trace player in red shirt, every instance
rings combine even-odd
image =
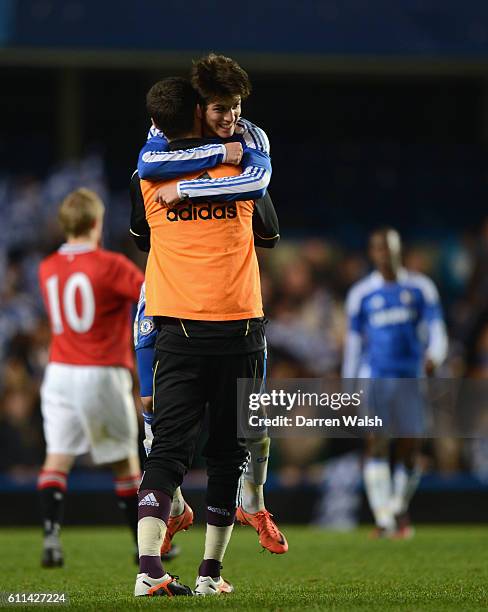
[[[42,561],[44,567],[63,566],[63,554],[59,539],[67,477],[76,457],[89,451],[95,464],[110,464],[114,473],[116,494],[137,542],[137,491],[141,477],[138,453],[138,425],[132,393],[131,370],[133,366],[130,319],[132,303],[137,302],[144,277],[140,269],[124,256],[99,248],[102,233],[104,206],[96,194],[86,189],[80,189],[68,195],[61,205],[58,217],[67,239],[57,252],[42,261],[39,272],[42,294],[48,312],[52,334],[49,362],[41,389],[41,406],[47,450],[46,458],[38,479],[44,528],[44,547]]]

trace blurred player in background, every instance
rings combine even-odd
[[[41,389],[41,404],[47,453],[38,481],[44,528],[44,547],[42,561],[44,567],[63,566],[63,555],[59,537],[68,474],[77,456],[89,452],[95,464],[111,464],[115,479],[115,492],[136,540],[137,534],[137,492],[141,476],[138,455],[138,426],[132,394],[131,371],[133,364],[129,324],[132,304],[137,302],[143,278],[143,272],[124,256],[100,248],[103,227],[104,205],[95,192],[80,188],[66,197],[59,209],[59,220],[67,240],[57,252],[41,262],[39,274],[42,294],[49,316],[52,338],[49,361]]]
[[[199,202],[203,193],[214,201],[244,199],[258,195],[256,191],[269,181],[267,168],[260,162],[269,158],[269,141],[264,131],[241,117],[241,101],[249,95],[251,88],[248,76],[234,60],[220,55],[210,54],[193,63],[192,84],[198,93],[200,102],[198,110],[202,122],[203,134],[210,139],[202,146],[186,150],[168,151],[168,141],[162,132],[153,127],[139,157],[138,173],[133,176],[131,183],[132,200],[139,203],[133,210],[131,230],[139,247],[149,251],[149,233],[140,192],[139,177],[156,180],[170,179],[185,173],[203,171],[203,176],[199,179],[169,184],[159,190],[160,201],[170,205],[184,196]],[[248,441],[251,458],[243,479],[241,504],[237,511],[237,519],[244,525],[250,525],[257,531],[261,545],[274,553],[281,554],[288,550],[288,544],[265,507],[263,487],[266,481],[270,441],[265,435],[262,439]],[[152,406],[152,358],[150,348],[154,325],[150,318],[144,317],[145,299],[141,294],[138,311],[140,318],[139,330],[135,330],[136,345],[141,347],[136,351],[140,378],[147,381],[147,397],[142,399],[145,406]],[[256,202],[253,215],[254,246],[273,248],[279,239],[278,221],[270,196],[267,194]],[[189,526],[192,521],[192,512],[181,496],[181,491],[177,488],[162,552],[169,550],[170,540],[176,532]],[[205,170],[223,162],[239,165],[242,157],[243,173],[234,178],[211,180]],[[145,408],[145,421],[147,426],[151,419],[150,410]],[[151,367],[145,375],[143,369]]]
[[[363,475],[367,496],[376,524],[375,536],[407,538],[414,534],[408,519],[408,506],[420,479],[420,468],[418,458],[422,436],[425,432],[425,403],[418,384],[410,386],[396,383],[397,379],[408,378],[413,379],[432,375],[447,355],[447,337],[437,290],[432,281],[424,275],[410,272],[401,267],[401,243],[399,234],[392,228],[383,228],[372,232],[369,242],[369,255],[376,270],[350,288],[346,304],[348,327],[342,374],[344,378],[357,378],[386,379],[372,384],[375,414],[383,418],[384,425],[395,425],[400,436],[405,431],[405,436],[396,441],[393,475],[390,468],[389,443],[388,438],[371,435],[368,440]]]

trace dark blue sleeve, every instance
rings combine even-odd
[[[243,151],[242,166],[242,171],[240,175],[215,179],[203,179],[183,180],[178,183],[181,194],[196,202],[203,202],[207,201],[222,202],[241,200],[256,200],[264,197],[270,181],[272,170],[270,157],[267,153],[247,146]]]
[[[245,147],[243,151],[243,155],[241,165],[244,171],[249,167],[253,166],[265,169],[271,173],[272,169],[270,156],[266,153],[260,150],[253,148],[249,147]]]
[[[167,139],[161,135],[157,135],[147,141],[140,151],[138,162],[138,174],[141,179],[152,180],[165,180],[177,178],[192,172],[197,172],[214,167],[223,162],[226,153],[224,144],[218,143],[207,144],[187,150],[169,151]]]

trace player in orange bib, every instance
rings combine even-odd
[[[233,527],[239,482],[247,462],[248,454],[244,441],[237,438],[237,378],[253,379],[258,386],[263,376],[265,357],[265,342],[257,258],[254,250],[252,221],[254,200],[231,201],[223,204],[208,197],[194,197],[171,209],[157,203],[156,184],[142,181],[141,185],[151,237],[151,246],[146,274],[146,313],[154,317],[159,330],[155,350],[153,444],[145,465],[145,471],[139,494],[139,538],[140,572],[136,580],[135,595],[150,595],[150,591],[171,578],[163,570],[158,552],[166,532],[173,493],[180,484],[191,462],[206,405],[209,413],[209,437],[204,450],[208,474],[207,503],[207,531],[204,558],[199,568],[195,594],[215,594],[232,591],[233,587],[221,577],[221,564]],[[174,149],[197,146],[201,133],[196,94],[186,79],[172,78],[156,84],[148,94],[148,105],[155,125],[164,131]],[[239,174],[234,167],[221,167],[208,170],[208,175],[195,179],[204,193],[212,176],[226,186]],[[172,580],[168,587],[173,595],[189,595],[188,588]]]
[[[267,174],[266,168],[261,166],[260,161],[269,157],[269,141],[264,131],[241,117],[241,101],[251,92],[248,76],[233,59],[212,53],[193,63],[192,83],[199,95],[201,116],[204,135],[213,138],[204,145],[178,150],[168,150],[166,136],[153,125],[140,157],[140,176],[163,177],[186,173],[183,180],[166,182],[163,188],[159,183],[157,199],[161,199],[161,193],[177,199],[181,190],[192,197],[201,190],[218,195],[256,188],[257,177]],[[272,552],[280,554],[288,550],[286,539],[277,527],[265,506],[263,488],[266,479],[270,440],[265,434],[262,439],[247,441],[251,458],[243,478],[240,504],[236,514],[240,523],[254,527],[258,534],[260,544]],[[277,219],[270,199],[267,193],[264,199],[257,200],[253,210],[254,246],[273,248],[279,238]],[[238,145],[245,154],[242,163],[245,173],[237,176],[234,188],[229,181],[207,180],[211,178],[208,172],[222,157],[220,149],[225,146],[225,158],[228,163],[240,164],[241,158],[232,147]],[[186,526],[191,520],[191,511],[185,503],[178,488],[177,493],[179,501],[173,505],[165,543],[165,550],[180,524]],[[131,231],[139,248],[149,251],[149,232],[142,204],[133,207]],[[151,391],[142,401],[152,404],[152,375],[145,372],[151,360],[150,349],[143,329],[139,336],[144,346],[137,350],[140,378],[147,381],[145,388]],[[170,219],[188,221],[198,214],[200,219],[208,220],[210,213],[208,207],[198,207],[192,204],[167,213]],[[138,176],[136,172],[131,182],[131,192],[133,203],[141,198]],[[140,324],[152,327],[152,322],[145,312]],[[232,205],[223,213],[230,216],[235,215],[235,209]],[[224,209],[214,206],[216,216],[222,215]],[[145,299],[141,296],[140,307],[144,313]],[[191,168],[198,168],[199,172],[190,173]],[[146,413],[145,418],[151,420],[151,415]],[[194,179],[199,173],[202,180]],[[203,245],[211,250],[213,246]]]

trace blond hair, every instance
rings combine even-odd
[[[59,208],[58,215],[58,219],[63,231],[67,236],[76,237],[87,235],[94,226],[96,222],[103,217],[105,210],[103,202],[95,192],[85,188],[81,188],[72,192],[64,199]]]

